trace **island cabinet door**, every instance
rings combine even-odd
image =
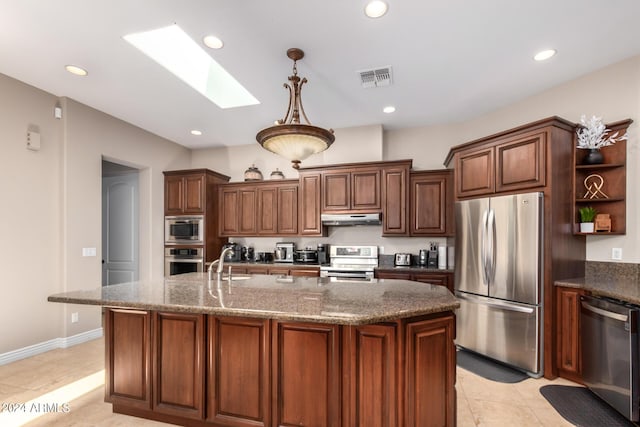
[[[154,347],[153,362],[153,408],[154,412],[194,419],[204,419],[204,378],[205,374],[204,315],[196,314],[154,312],[153,335]]]
[[[344,327],[343,332],[343,426],[364,427],[376,426],[383,427],[393,427],[398,426],[398,407],[397,356],[396,332],[398,327],[394,324],[387,325],[369,325],[353,327]]]
[[[105,318],[106,383],[105,392],[105,400],[114,404],[122,404],[147,409],[151,409],[151,354],[150,331],[150,314],[146,311],[142,311],[115,309],[105,309]]]
[[[333,325],[302,323],[272,322],[272,400],[273,426],[335,427],[341,425],[340,402],[340,341],[339,326]]]
[[[208,327],[207,420],[221,426],[269,426],[271,421],[269,362],[269,320],[227,317],[218,318],[209,315]]]
[[[429,427],[456,426],[456,397],[455,392],[456,358],[454,342],[455,334],[455,321],[454,315],[408,323],[405,330],[405,385],[406,389],[405,404],[405,426],[410,427]]]

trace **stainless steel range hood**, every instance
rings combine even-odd
[[[380,213],[369,213],[365,214],[322,214],[321,219],[322,225],[329,226],[342,226],[365,225],[381,225],[381,217]]]

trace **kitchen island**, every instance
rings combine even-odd
[[[197,426],[443,426],[454,426],[456,421],[455,366],[455,317],[452,311],[460,305],[445,287],[402,280],[375,280],[366,283],[331,280],[327,278],[279,276],[236,276],[229,280],[207,280],[206,274],[190,273],[155,282],[136,282],[53,295],[48,298],[52,302],[100,305],[105,307],[106,372],[105,401],[112,403],[114,412],[182,425]]]

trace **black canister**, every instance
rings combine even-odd
[[[317,248],[318,264],[322,265],[326,265],[330,263],[329,254],[329,245],[327,244],[318,244]]]
[[[428,253],[429,251],[425,249],[421,249],[419,252],[418,263],[419,266],[427,266],[428,262]]]

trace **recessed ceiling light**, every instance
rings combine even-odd
[[[202,135],[202,132],[199,130],[194,130],[196,129],[192,130],[189,132],[193,135],[198,136]]]
[[[65,68],[67,71],[75,75],[81,76],[85,76],[89,73],[84,69],[80,67],[73,65],[66,65]]]
[[[387,106],[383,108],[383,112],[386,113],[392,113],[396,111],[396,108],[393,106]]]
[[[219,64],[209,56],[205,50],[189,36],[178,25],[173,25],[154,30],[126,35],[124,39],[214,103],[222,109],[251,105],[255,105],[260,103],[250,92]]]
[[[368,3],[365,8],[365,13],[367,17],[374,18],[378,18],[382,16],[387,12],[388,8],[387,4],[383,1],[379,0],[373,0]]]
[[[534,56],[534,60],[539,61],[543,61],[548,59],[554,56],[557,52],[555,49],[550,49],[548,50],[544,50],[539,52]]]
[[[206,46],[213,49],[219,49],[223,47],[224,45],[222,41],[222,40],[215,36],[211,35],[210,35],[203,38],[203,41]]]

